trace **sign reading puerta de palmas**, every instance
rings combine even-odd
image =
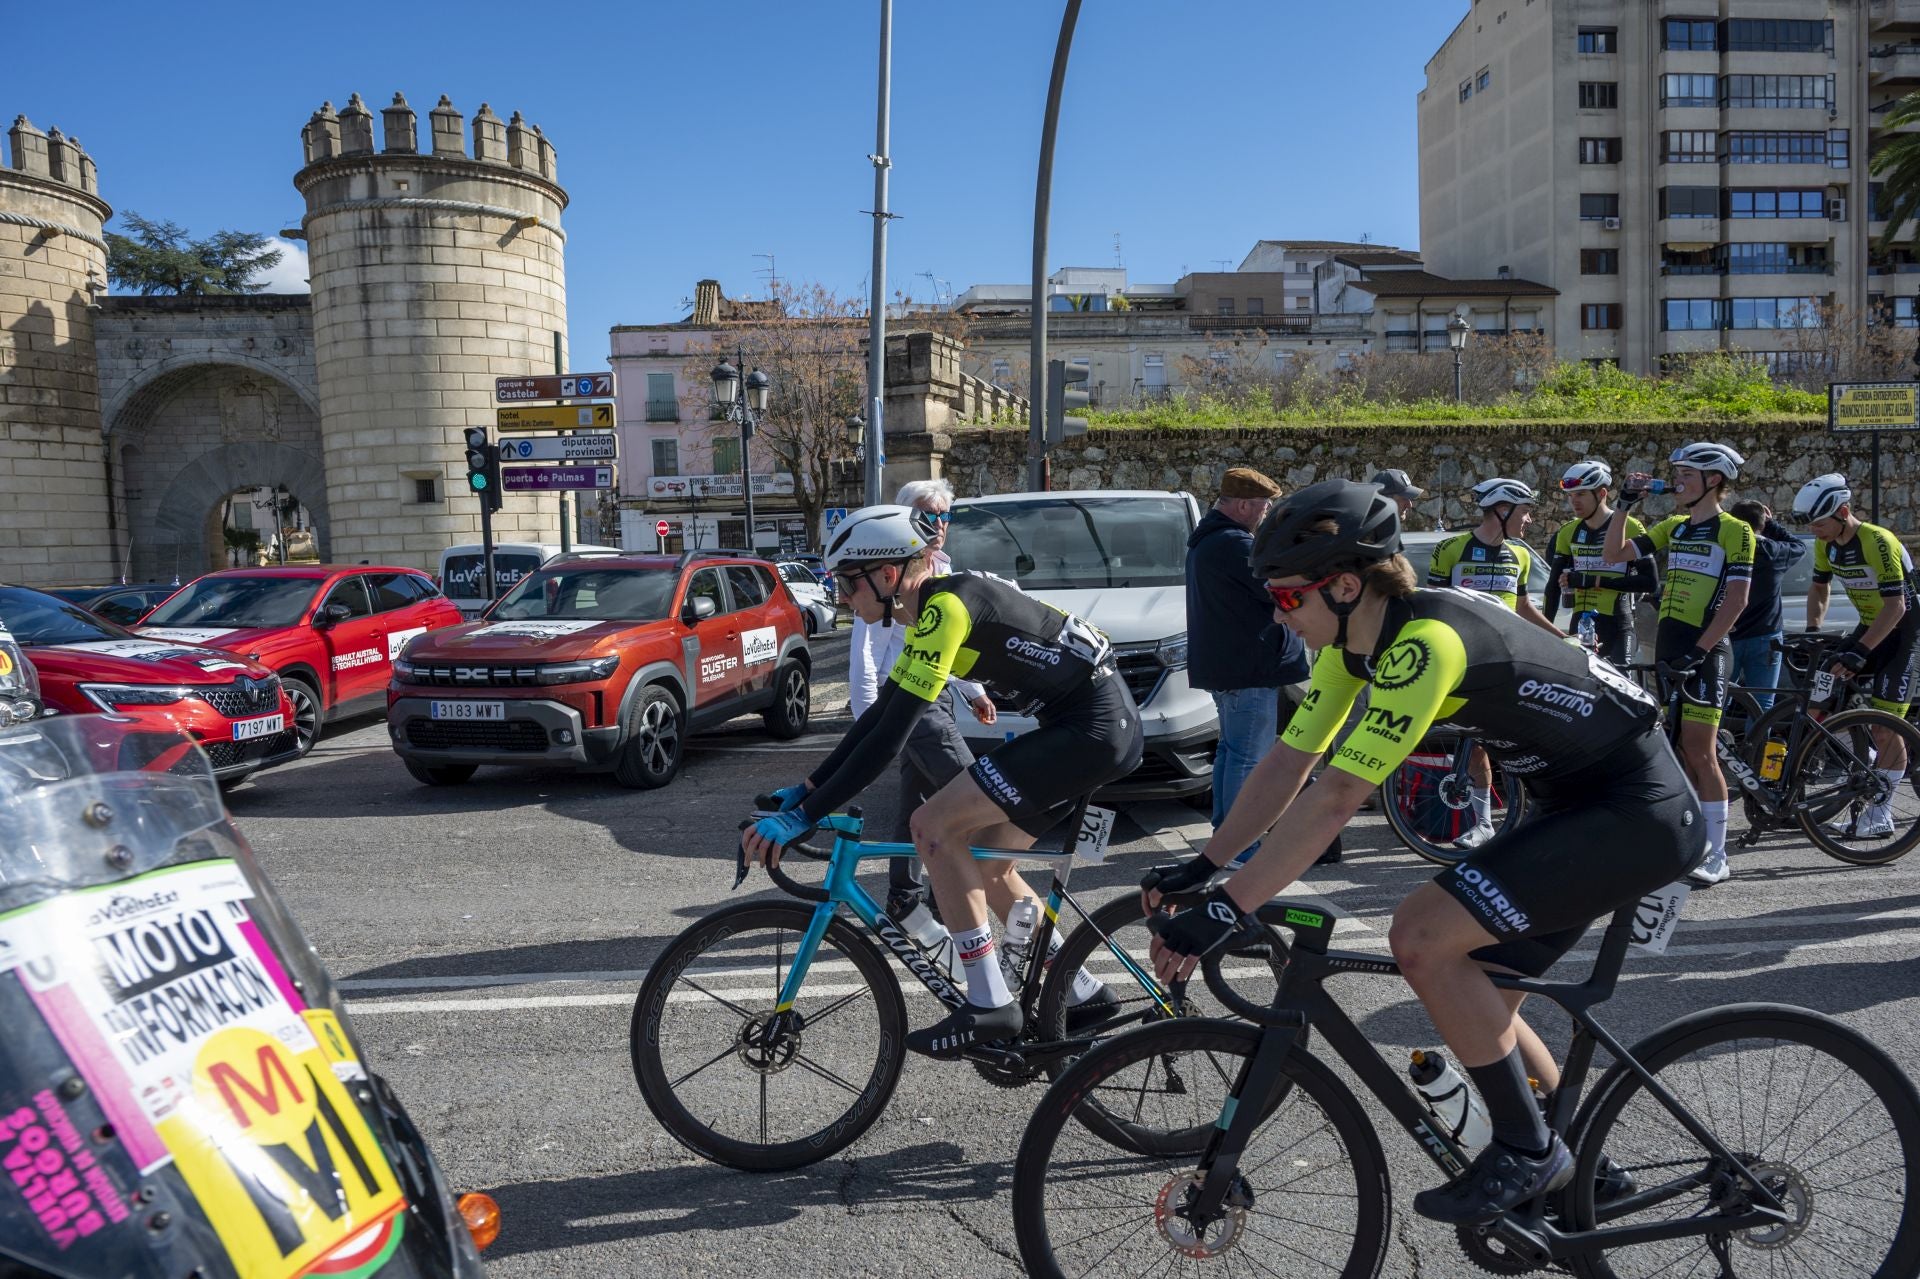
[[[507,492],[590,490],[613,488],[617,441],[613,434],[614,406],[606,401],[496,409],[496,427],[503,433],[499,440],[502,489]],[[508,404],[539,400],[606,400],[615,392],[612,372],[496,378],[496,401]],[[568,432],[546,437],[504,434],[508,432]],[[520,461],[572,463],[558,466],[516,466]]]

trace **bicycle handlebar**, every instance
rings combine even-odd
[[[1204,982],[1213,995],[1235,1015],[1255,1024],[1275,1028],[1304,1028],[1306,1016],[1298,1010],[1279,1009],[1244,998],[1233,989],[1221,971],[1221,964],[1237,946],[1262,943],[1285,949],[1285,941],[1272,925],[1284,922],[1284,907],[1269,902],[1244,920],[1240,928],[1221,944],[1201,956],[1200,967]],[[1169,897],[1145,920],[1149,929],[1156,937],[1170,917],[1165,908],[1178,900]],[[1197,905],[1204,895],[1195,892],[1184,905]]]
[[[830,900],[830,895],[826,889],[796,881],[786,874],[775,861],[763,862],[764,868],[777,887],[795,898],[818,903]],[[832,855],[797,840],[783,847],[782,854],[796,851],[815,860],[826,860]],[[744,881],[749,870],[743,845],[736,850],[736,888]],[[743,832],[753,825],[752,819],[740,822],[738,829]],[[758,796],[756,803],[767,798]]]

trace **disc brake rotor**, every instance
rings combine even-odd
[[[1749,1168],[1791,1215],[1790,1220],[1770,1227],[1749,1229],[1733,1236],[1743,1244],[1759,1250],[1775,1250],[1792,1243],[1803,1234],[1811,1220],[1813,1209],[1813,1193],[1811,1185],[1803,1175],[1788,1165],[1775,1162],[1750,1163]]]
[[[1156,1229],[1174,1250],[1189,1258],[1204,1259],[1221,1255],[1235,1246],[1245,1228],[1248,1216],[1248,1197],[1238,1180],[1223,1206],[1224,1216],[1200,1228],[1177,1211],[1199,1192],[1205,1177],[1198,1173],[1177,1175],[1167,1183],[1156,1198],[1154,1209]]]
[[[736,1043],[736,1055],[751,1070],[764,1075],[776,1074],[786,1069],[800,1050],[802,1042],[801,1025],[796,1015],[771,1013],[755,1015],[743,1024]]]

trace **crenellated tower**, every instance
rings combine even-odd
[[[293,179],[308,205],[302,228],[308,242],[317,371],[334,559],[433,566],[445,545],[478,539],[478,503],[466,492],[462,429],[494,421],[493,378],[548,373],[566,349],[564,235],[559,218],[569,199],[557,182],[554,145],[516,111],[504,122],[484,102],[471,122],[471,151],[463,116],[444,95],[421,128],[415,112],[398,92],[377,121],[356,93],[340,111],[325,103],[302,130],[305,165]],[[500,540],[558,541],[559,521],[553,497],[509,496],[493,527]]]

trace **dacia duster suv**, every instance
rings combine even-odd
[[[388,723],[393,747],[415,779],[429,785],[455,785],[469,780],[479,765],[558,764],[589,771],[611,771],[623,786],[662,787],[677,774],[687,734],[757,711],[774,737],[793,738],[804,732],[809,718],[811,659],[800,614],[769,562],[745,555],[694,551],[678,557],[640,554],[553,560],[516,584],[480,621],[423,634],[396,661],[388,698]]]

